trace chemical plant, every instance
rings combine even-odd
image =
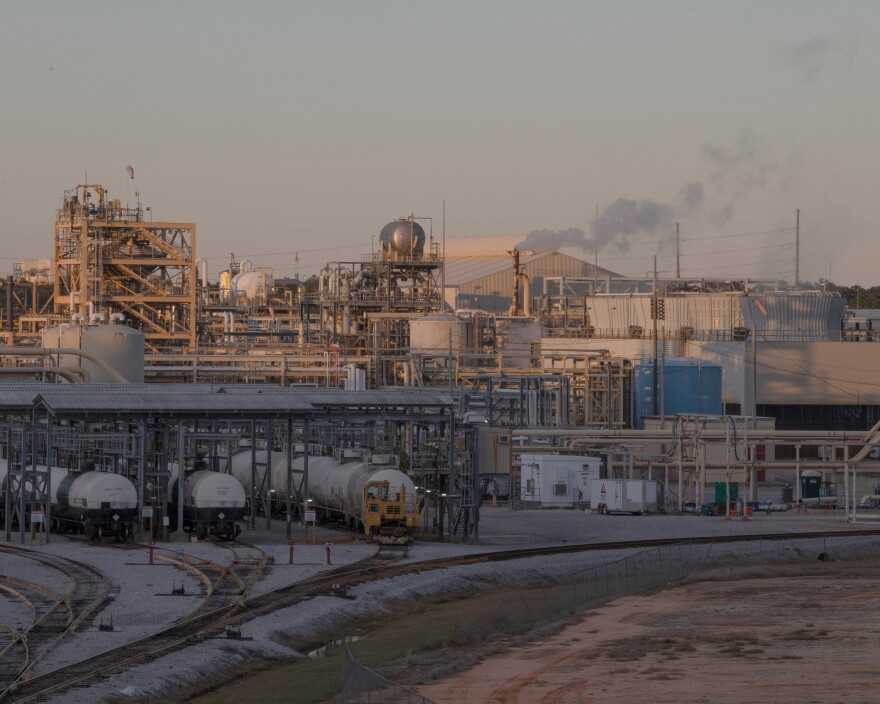
[[[524,252],[514,242],[487,257],[461,259],[433,236],[431,219],[413,215],[392,221],[378,232],[379,249],[360,260],[329,262],[308,283],[234,257],[215,282],[198,254],[194,222],[149,222],[150,208],[124,206],[99,184],[85,184],[65,192],[56,215],[53,258],[20,263],[2,285],[0,317],[1,508],[6,535],[29,526],[35,513],[54,531],[71,530],[122,539],[140,531],[234,538],[241,522],[283,522],[336,521],[372,540],[403,543],[420,536],[477,539],[479,508],[487,498],[511,506],[586,508],[633,512],[681,512],[689,503],[730,515],[763,498],[845,507],[848,521],[862,520],[877,498],[875,444],[880,442],[880,371],[870,310],[856,320],[838,295],[771,280],[687,278],[634,280],[558,252]]]

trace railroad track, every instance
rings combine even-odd
[[[86,687],[109,674],[169,654],[194,643],[223,633],[227,627],[235,627],[246,621],[284,608],[321,594],[333,593],[340,587],[348,587],[364,582],[424,571],[464,565],[590,551],[648,548],[674,544],[730,543],[821,538],[842,538],[880,534],[879,530],[852,530],[710,537],[683,539],[678,538],[583,544],[572,543],[536,548],[504,550],[401,564],[400,560],[406,555],[406,550],[389,546],[380,548],[373,557],[317,575],[288,586],[250,598],[239,598],[233,603],[203,610],[145,638],[20,683],[12,693],[12,702],[35,702],[74,686]]]
[[[188,618],[193,617],[202,612],[211,612],[235,605],[245,599],[253,586],[263,573],[268,563],[268,554],[256,546],[240,541],[214,543],[215,547],[226,548],[230,553],[229,562],[215,561],[192,556],[170,557],[160,554],[155,557],[162,561],[177,565],[195,575],[205,585],[205,597],[202,603]]]
[[[230,556],[226,563],[218,559],[209,559],[197,557],[187,553],[180,554],[158,545],[153,545],[154,560],[177,566],[193,575],[203,584],[205,591],[205,598],[199,607],[188,615],[193,616],[202,611],[209,611],[235,603],[246,597],[250,590],[257,582],[268,564],[268,554],[261,548],[243,541],[211,541],[210,544],[217,548],[229,550]],[[149,551],[150,545],[145,543],[123,542],[100,545],[105,548],[132,551]],[[68,537],[74,542],[87,542],[78,536],[72,538]]]
[[[46,569],[54,586],[50,589],[43,584],[8,575],[0,575],[0,603],[13,601],[19,604],[19,613],[28,613],[25,625],[6,623],[0,624],[3,640],[0,647],[0,699],[4,698],[16,685],[30,677],[33,668],[58,641],[85,621],[104,603],[110,591],[110,583],[104,575],[89,565],[57,556],[4,546],[0,546],[0,553],[12,554],[38,563]],[[5,615],[15,610],[11,607],[2,610]]]
[[[237,626],[242,622],[336,589],[337,585],[350,583],[354,575],[361,573],[361,580],[372,571],[388,564],[389,558],[380,550],[375,556],[356,564],[329,571],[275,591],[245,600],[239,599],[232,603],[209,610],[205,610],[182,620],[157,633],[59,669],[37,676],[19,684],[12,692],[11,701],[20,703],[39,701],[71,687],[88,687],[95,681],[109,674],[162,656],[204,639],[222,634],[227,628]]]

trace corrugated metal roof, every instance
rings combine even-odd
[[[347,391],[335,389],[310,389],[306,391],[306,396],[315,407],[359,407],[372,406],[395,407],[421,407],[440,406],[451,407],[457,404],[449,394],[434,390],[418,389],[387,389],[379,390]]]
[[[512,257],[508,255],[480,257],[447,258],[444,275],[447,286],[456,286],[480,278],[507,270],[512,272],[513,264]],[[541,254],[521,256],[521,264],[537,261],[555,253],[553,252],[546,252]]]
[[[75,386],[81,393],[72,393],[69,386],[64,391],[44,390],[35,398],[35,403],[43,403],[51,413],[66,415],[76,414],[145,415],[184,415],[188,413],[219,415],[234,415],[243,414],[254,416],[313,410],[313,406],[307,400],[286,396],[251,394],[233,394],[193,392],[180,388],[177,393],[163,392],[155,394],[148,391],[122,389],[98,392],[85,384]]]
[[[33,407],[33,402],[40,390],[46,384],[29,380],[14,380],[0,382],[0,409],[9,412],[20,411],[29,409]]]
[[[486,257],[448,257],[445,266],[445,280],[447,286],[460,286],[479,279],[501,273],[510,272],[512,282],[513,261],[510,255]],[[564,260],[587,268],[592,272],[592,264],[558,251],[550,251],[531,255],[522,255],[520,261],[528,273],[529,265],[537,265],[556,256]],[[598,275],[602,277],[610,276],[617,279],[620,275],[600,267],[598,267]]]
[[[434,390],[412,389],[395,389],[360,391],[252,385],[184,384],[51,384],[33,382],[0,384],[0,410],[8,412],[27,410],[40,403],[55,415],[146,415],[161,416],[186,414],[221,416],[245,415],[256,418],[291,414],[306,415],[310,412],[322,413],[332,408],[405,408],[455,407],[455,401],[450,395]]]

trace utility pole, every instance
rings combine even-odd
[[[445,278],[446,252],[445,254],[446,238],[445,205],[445,199],[443,199],[442,204],[442,250],[441,255],[442,259],[441,274],[441,293],[440,310],[445,310],[446,306],[446,301],[445,297],[446,293]]]
[[[594,223],[594,287],[593,294],[596,295],[598,286],[598,252],[599,248],[598,237],[598,230],[599,208],[598,203],[596,206],[596,215]],[[609,291],[605,292],[609,294]]]
[[[799,232],[800,210],[796,209],[795,248],[795,288],[799,289],[800,280],[799,275]]]
[[[676,278],[679,279],[681,278],[680,265],[680,223],[676,221]]]
[[[657,258],[654,254],[653,263],[653,282],[652,305],[653,342],[654,346],[653,363],[653,382],[652,397],[653,403],[652,416],[659,416],[659,403],[658,354],[658,316],[659,318],[657,271]]]

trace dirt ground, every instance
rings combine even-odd
[[[703,582],[671,589],[654,595],[624,598],[588,613],[583,621],[542,642],[520,647],[488,658],[466,672],[433,685],[416,687],[419,693],[438,704],[534,704],[603,702],[763,702],[808,704],[818,702],[880,702],[880,663],[877,658],[877,643],[880,630],[880,578],[787,577],[726,582]]]

